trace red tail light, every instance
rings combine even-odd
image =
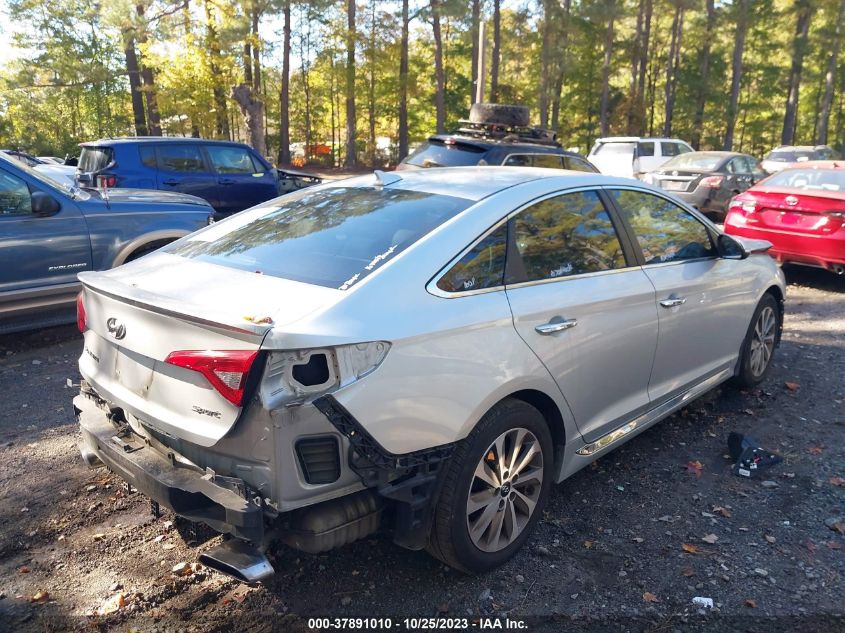
[[[87,319],[83,301],[83,295],[81,291],[77,297],[76,303],[77,321],[77,325],[80,332],[83,333],[87,330]]]
[[[723,181],[723,176],[707,176],[700,181],[700,186],[710,188],[719,188]]]
[[[222,396],[237,406],[242,404],[244,389],[249,372],[258,353],[257,351],[243,350],[221,351],[203,350],[201,351],[176,351],[169,354],[165,361],[166,363],[201,373]]]
[[[106,188],[115,187],[117,183],[117,179],[115,175],[97,175],[97,188]]]

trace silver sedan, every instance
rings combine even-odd
[[[457,569],[478,573],[504,563],[522,546],[542,512],[551,487],[725,380],[751,386],[764,380],[780,337],[785,290],[783,274],[766,252],[769,243],[728,237],[697,212],[650,185],[601,175],[540,169],[487,167],[419,170],[366,176],[308,188],[243,212],[111,272],[83,274],[77,317],[86,342],[79,362],[84,384],[75,401],[83,434],[82,453],[90,465],[105,463],[150,497],[183,516],[235,537],[201,556],[210,566],[247,581],[260,580],[273,572],[263,553],[272,535],[306,552],[326,551],[384,528],[400,546],[427,551]]]

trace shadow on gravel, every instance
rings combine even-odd
[[[811,287],[822,291],[838,293],[845,293],[845,275],[838,275],[829,271],[817,268],[784,264],[783,269],[787,283],[791,285],[799,285]]]

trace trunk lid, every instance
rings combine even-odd
[[[657,184],[666,191],[681,192],[694,191],[703,174],[700,172],[676,171],[668,172],[663,171],[655,174],[653,177]]]
[[[161,433],[204,446],[212,446],[233,427],[243,407],[230,400],[201,372],[166,362],[173,352],[213,350],[241,354],[259,351],[264,337],[274,324],[290,323],[332,303],[341,292],[175,256],[167,253],[157,253],[110,272],[80,274],[87,327],[79,370],[99,395]],[[263,358],[258,354],[251,371],[260,371]]]
[[[845,212],[845,193],[832,191],[808,191],[773,187],[751,192],[755,203],[754,212],[746,215],[754,225],[763,228],[813,235],[827,235],[840,229],[843,225],[843,216]]]

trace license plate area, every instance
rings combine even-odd
[[[666,180],[662,180],[661,185],[664,190],[673,191],[686,191],[688,184],[686,181]]]
[[[114,376],[123,387],[145,398],[153,379],[155,361],[138,353],[117,346],[114,350]]]

